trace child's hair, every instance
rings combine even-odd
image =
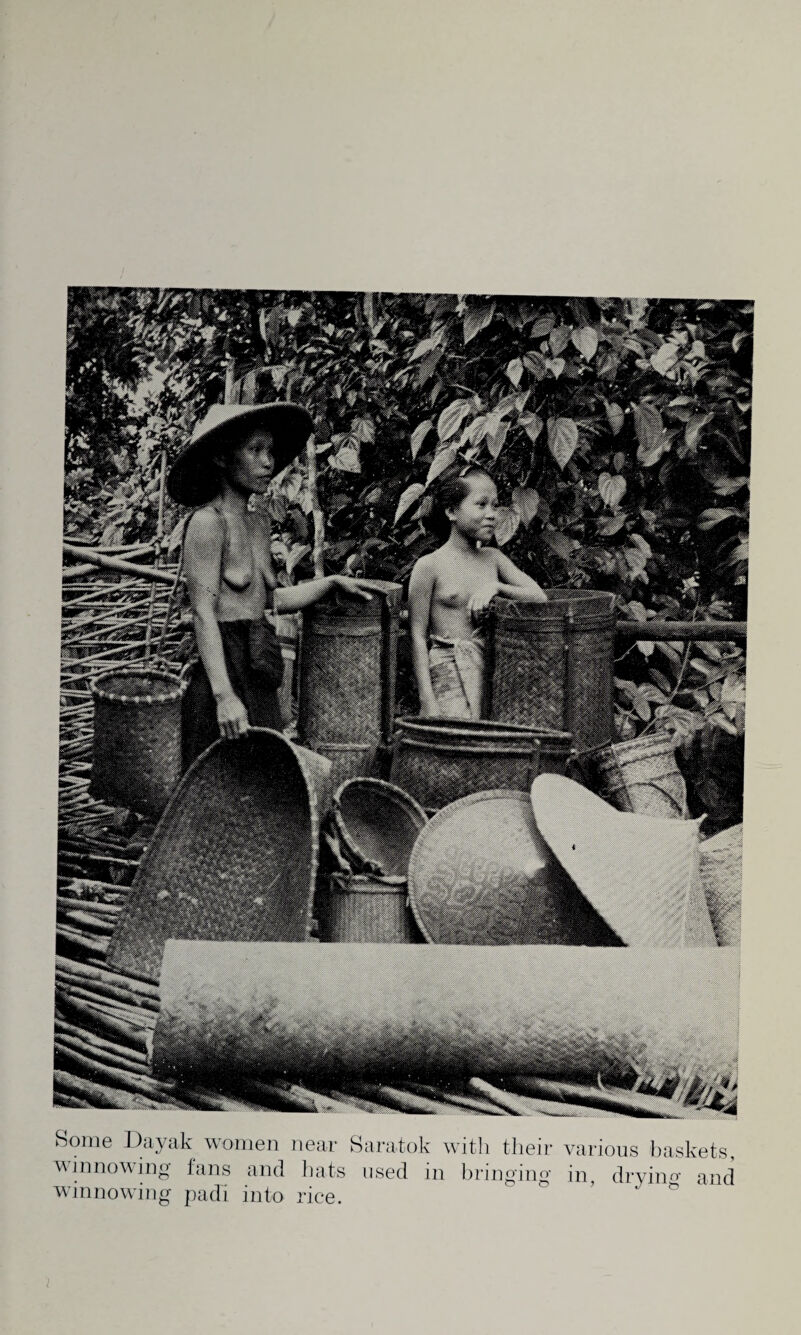
[[[447,510],[458,506],[470,492],[470,479],[480,476],[493,480],[487,470],[476,464],[452,465],[436,479],[431,489],[429,506],[423,522],[428,531],[440,540],[445,541],[451,533],[451,522],[447,514]]]

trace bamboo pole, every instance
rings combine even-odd
[[[65,542],[62,547],[66,555],[77,560],[87,562],[100,568],[138,576],[153,581],[165,584],[172,585],[174,581],[174,575],[154,567],[142,566],[128,561],[81,549]]]
[[[616,624],[615,631],[616,637],[628,641],[657,641],[700,642],[746,640],[747,636],[747,623],[743,621],[666,621],[650,620],[641,622],[620,620]]]

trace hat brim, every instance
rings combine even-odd
[[[172,465],[167,478],[167,489],[172,499],[182,505],[194,507],[208,503],[219,494],[220,481],[215,459],[221,450],[235,446],[248,431],[263,428],[272,434],[276,476],[299,455],[313,430],[313,420],[306,409],[294,404],[273,403],[249,406],[235,417],[224,421],[195,436]]]
[[[560,863],[588,901],[626,945],[660,947],[716,945],[712,924],[700,886],[698,825],[696,821],[665,819],[620,812],[574,781],[560,775],[539,775],[532,784],[531,797],[537,828]]]

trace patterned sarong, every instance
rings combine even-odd
[[[439,715],[447,718],[480,719],[482,712],[485,665],[485,644],[483,638],[476,635],[471,638],[451,640],[439,637],[432,637],[429,652],[429,663],[432,687],[437,703]]]

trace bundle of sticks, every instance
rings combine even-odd
[[[646,1079],[633,1074],[628,1087],[530,1076],[484,1079],[479,1074],[463,1081],[441,1083],[352,1081],[338,1088],[277,1078],[243,1079],[229,1088],[208,1088],[153,1078],[149,1051],[159,1007],[158,986],[105,967],[107,945],[135,872],[139,850],[111,831],[88,839],[75,834],[61,839],[57,897],[54,1104],[74,1108],[172,1109],[228,1111],[286,1110],[325,1113],[386,1112],[439,1115],[635,1116],[669,1118],[724,1118],[734,1112],[736,1101],[735,1081],[700,1080],[692,1070]]]

